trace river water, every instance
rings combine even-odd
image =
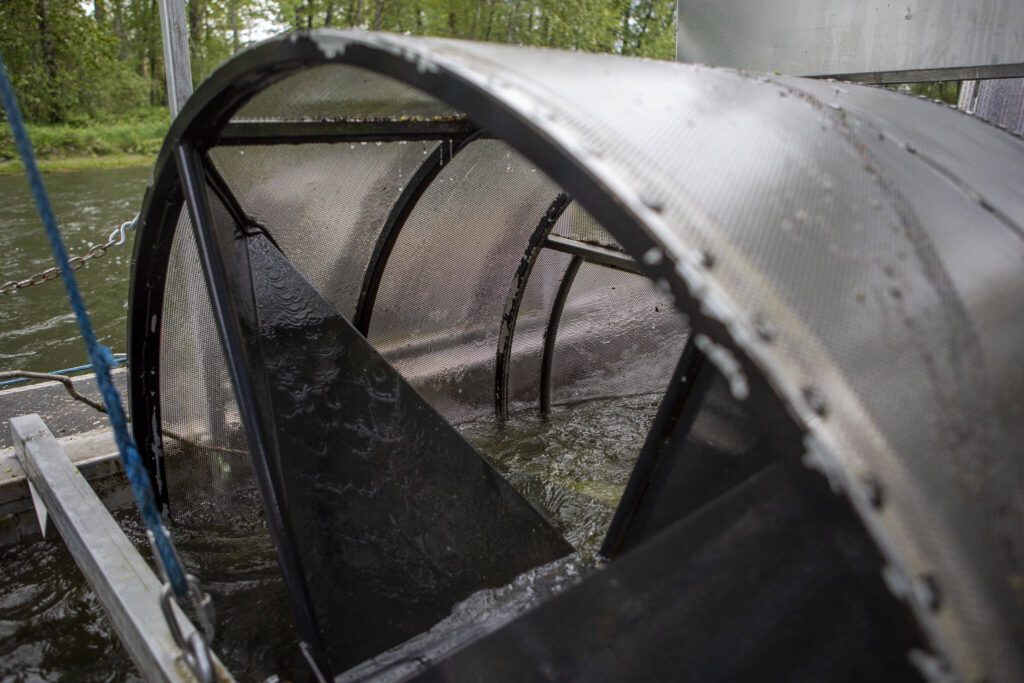
[[[0,295],[0,370],[48,371],[87,363],[86,354],[60,281],[52,281],[8,296]],[[150,173],[148,169],[127,169],[48,174],[45,179],[66,244],[71,254],[84,254],[92,244],[105,242],[114,228],[133,217],[139,208]],[[24,175],[0,176],[0,282],[23,279],[54,265],[48,242],[45,237]],[[77,271],[78,280],[100,340],[117,352],[125,352],[127,287],[130,268],[131,240],[126,244],[110,250],[106,256]]]
[[[500,427],[489,420],[460,426],[464,435],[539,509],[580,552],[569,562],[528,576],[528,592],[541,595],[534,583],[546,580],[549,592],[571,583],[579,570],[591,564],[657,407],[657,396],[635,396],[557,407],[548,419],[529,412],[513,417]],[[61,540],[49,540],[0,550],[0,683],[28,681],[124,682],[142,680],[118,641],[95,595],[90,591]],[[186,565],[200,576],[217,604],[219,629],[214,648],[239,680],[261,681],[274,672],[287,675],[299,665],[275,556],[257,511],[228,521],[178,519],[172,529]],[[85,354],[60,284],[53,282],[0,298],[0,369],[51,370],[85,363]],[[105,241],[111,229],[137,212],[149,172],[133,169],[49,175],[47,181],[71,253],[84,253],[92,243]],[[0,177],[0,281],[18,279],[51,266],[50,254],[23,176]],[[102,342],[123,352],[131,243],[79,271],[79,280]],[[453,616],[423,637],[432,649],[456,630],[506,617],[528,607],[512,588],[480,593],[454,609]],[[115,515],[143,554],[149,554],[132,508]],[[250,503],[259,508],[255,490]]]
[[[382,662],[404,659],[405,647],[439,653],[452,638],[485,624],[499,624],[531,606],[537,599],[574,583],[582,569],[590,568],[657,407],[657,396],[650,395],[589,401],[571,406],[556,406],[548,419],[529,412],[513,416],[500,428],[490,419],[460,426],[462,433],[533,503],[578,550],[578,554],[539,573],[529,572],[522,578],[505,588],[480,592],[453,608],[452,616],[421,637],[385,656]],[[141,680],[121,647],[98,602],[59,539],[5,549],[0,564],[0,682],[30,681],[123,682]],[[217,608],[219,630],[214,649],[240,681],[261,681],[274,672],[287,676],[300,666],[275,556],[257,510],[256,491],[234,500],[248,500],[253,510],[236,512],[231,519],[178,519],[171,529],[186,566],[201,577]],[[149,555],[133,509],[117,512],[117,519],[144,555]]]

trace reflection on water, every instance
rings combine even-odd
[[[46,371],[86,363],[86,355],[61,284],[55,281],[31,287],[9,296],[0,295],[0,370],[20,369]],[[139,209],[149,173],[145,168],[48,174],[45,179],[66,244],[71,254],[84,254],[92,244],[105,242],[114,228],[133,217]],[[24,175],[0,176],[0,282],[25,278],[53,266],[54,262]],[[126,310],[132,241],[77,271],[77,277],[99,338],[116,352],[125,352]]]
[[[413,650],[418,656],[438,656],[451,638],[467,638],[496,627],[538,600],[573,583],[582,571],[589,570],[656,410],[659,397],[650,395],[600,400],[556,407],[547,419],[530,412],[513,417],[500,427],[489,420],[460,426],[460,430],[529,500],[546,514],[580,553],[527,574],[508,587],[480,592],[459,605],[447,620],[361,671],[373,670],[382,665],[396,675]],[[217,653],[240,681],[261,681],[274,672],[287,678],[300,668],[284,588],[263,521],[256,491],[232,491],[233,514],[226,514],[217,500],[193,507],[173,522],[172,531],[186,566],[199,576],[214,598],[218,617]],[[5,550],[0,558],[0,681],[138,681],[138,672],[120,646],[100,607],[60,541],[42,541]],[[149,554],[133,510],[119,512],[116,518],[145,556]]]

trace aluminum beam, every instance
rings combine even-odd
[[[678,9],[677,58],[682,61],[802,76],[832,76],[859,82],[881,83],[1012,77],[1024,76],[1024,43],[1021,39],[1021,28],[1024,24],[1024,4],[1018,0],[905,0],[901,2],[852,0],[679,0]]]
[[[158,0],[166,80],[167,98],[172,120],[175,118],[193,91],[193,85],[191,72],[184,0]]]
[[[12,418],[11,431],[18,457],[29,479],[48,511],[50,522],[60,533],[78,565],[109,616],[116,632],[146,680],[164,683],[191,683],[196,680],[185,664],[181,650],[177,647],[161,611],[160,603],[161,585],[156,576],[104,506],[85,478],[81,475],[40,417],[34,414]],[[189,638],[196,629],[177,607],[173,607],[185,638]],[[218,681],[227,682],[235,680],[214,656],[215,673]]]

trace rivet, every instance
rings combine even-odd
[[[651,210],[657,213],[661,213],[664,209],[664,203],[656,197],[644,194],[640,198],[642,203]]]
[[[777,331],[773,323],[762,313],[756,313],[753,319],[754,328],[758,336],[765,342],[771,342],[777,337]]]
[[[878,509],[882,508],[884,504],[884,497],[882,485],[875,477],[868,477],[863,482],[866,495],[869,503],[873,508]]]
[[[814,387],[804,387],[803,394],[804,399],[813,412],[821,417],[827,416],[828,412],[828,406],[821,394]]]
[[[661,249],[657,247],[653,247],[643,254],[643,262],[648,265],[658,265],[663,259],[663,253]]]
[[[916,587],[920,598],[928,608],[934,611],[940,607],[941,601],[941,596],[937,581],[933,575],[925,574],[920,577]]]

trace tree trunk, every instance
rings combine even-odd
[[[129,45],[124,28],[124,10],[122,4],[122,0],[113,0],[114,22],[113,20],[114,32],[118,41],[118,58],[122,61],[127,60],[129,55]]]
[[[329,0],[326,7],[324,25],[325,27],[329,27],[333,25],[334,9],[334,0]]]
[[[504,43],[512,43],[512,38],[514,25],[519,13],[521,2],[521,0],[516,0],[516,1],[509,15]]]
[[[150,77],[151,89],[150,99],[152,105],[159,105],[166,102],[166,81],[159,67],[159,58],[158,54],[162,53],[162,43],[159,29],[154,29],[152,25],[159,26],[159,9],[157,5],[157,0],[153,0],[148,4],[149,10],[149,19],[145,52]]]
[[[188,21],[189,43],[193,74],[200,79],[205,72],[203,55],[205,0],[190,0],[187,11]]]
[[[654,2],[651,0],[647,11],[641,24],[640,31],[637,37],[634,54],[641,54],[642,44],[648,30],[649,24],[654,12]]]
[[[622,24],[621,49],[621,54],[630,54],[629,49],[629,40],[631,32],[630,24],[631,18],[632,0],[625,0],[625,5]]]
[[[229,0],[228,5],[228,16],[231,32],[232,48],[232,52],[237,52],[240,48],[240,37],[239,0]]]
[[[385,0],[377,0],[375,7],[375,13],[373,25],[372,29],[376,31],[380,30],[382,23],[384,9],[386,4]]]
[[[49,22],[48,9],[48,0],[37,0],[36,4],[38,29],[40,34],[40,41],[43,64],[47,77],[47,91],[46,118],[49,123],[57,122],[60,118],[60,108],[58,100],[59,88],[58,79],[59,75],[56,60],[56,52]]]
[[[98,25],[103,26],[105,23],[107,14],[105,0],[94,0],[94,19]]]

